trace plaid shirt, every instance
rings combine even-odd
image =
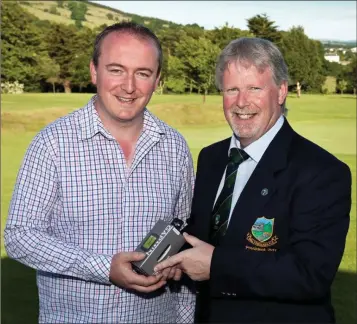
[[[159,218],[171,221],[175,216],[186,221],[190,212],[194,179],[192,158],[188,147],[183,137],[145,109],[143,130],[137,143],[133,163],[127,168],[124,156],[117,142],[104,127],[94,107],[95,95],[85,107],[59,119],[46,127],[34,138],[27,151],[17,179],[10,207],[5,233],[5,246],[9,256],[37,270],[37,282],[40,306],[39,323],[137,323],[152,322],[159,323],[192,322],[196,298],[185,285],[167,286],[151,294],[143,294],[118,288],[109,282],[109,273],[112,256],[121,251],[133,251]]]

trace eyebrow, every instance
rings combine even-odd
[[[126,67],[120,64],[116,63],[111,63],[106,65],[106,68],[114,67],[118,67],[123,69],[126,70]],[[149,68],[145,67],[140,67],[135,70],[137,71],[147,71],[151,73],[154,73],[154,71]]]

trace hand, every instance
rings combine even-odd
[[[185,240],[193,247],[177,254],[158,264],[154,269],[155,272],[161,271],[166,268],[176,266],[189,276],[192,280],[199,281],[208,280],[210,277],[210,270],[212,255],[214,250],[213,246],[191,235],[184,233]]]
[[[176,281],[178,281],[181,279],[182,275],[182,270],[176,266],[172,266],[174,267],[169,267],[164,269],[161,273],[163,274],[163,276],[162,280],[168,280],[172,279]]]
[[[114,255],[112,259],[110,270],[109,278],[112,283],[117,286],[123,288],[128,289],[132,289],[141,292],[148,293],[156,290],[160,288],[166,284],[166,280],[162,279],[164,275],[160,274],[153,276],[148,276],[140,275],[135,273],[132,268],[131,261],[139,261],[145,259],[145,254],[138,252],[121,252]]]

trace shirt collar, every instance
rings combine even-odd
[[[93,137],[98,133],[100,133],[104,136],[109,139],[115,139],[110,133],[104,126],[101,120],[95,107],[95,102],[97,99],[97,95],[94,95],[90,100],[80,111],[79,122],[79,126],[81,130],[80,135],[80,140],[87,140]],[[152,139],[158,141],[161,135],[165,134],[163,122],[149,112],[147,108],[145,108],[144,111],[143,132],[148,133],[148,135],[152,137]]]
[[[257,163],[258,163],[271,142],[281,128],[283,124],[285,119],[284,119],[283,115],[281,115],[271,129],[258,139],[246,147],[245,146],[244,150],[250,157],[252,159]],[[234,147],[241,148],[240,142],[238,138],[233,134],[231,140],[229,149]]]

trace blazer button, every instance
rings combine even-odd
[[[263,196],[266,196],[268,193],[269,192],[267,188],[263,188],[261,192],[262,197]]]

